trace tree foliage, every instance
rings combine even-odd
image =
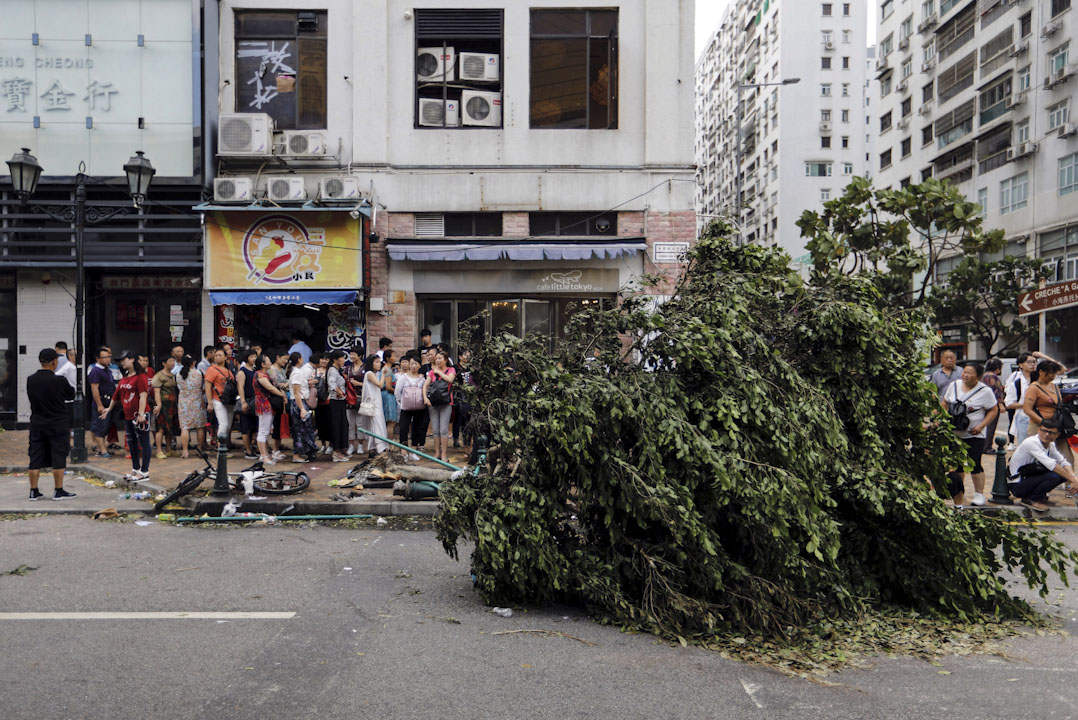
[[[443,484],[437,529],[445,550],[455,557],[462,539],[474,543],[470,564],[480,596],[492,604],[566,602],[582,605],[602,619],[672,637],[706,639],[735,631],[779,637],[838,618],[851,618],[871,608],[890,607],[964,620],[1025,616],[1030,608],[1005,590],[1002,570],[1017,569],[1044,595],[1050,570],[1064,577],[1077,556],[1042,532],[947,508],[933,488],[964,455],[950,428],[924,424],[939,405],[922,376],[926,330],[912,312],[884,313],[879,288],[865,278],[834,276],[805,286],[779,251],[732,247],[726,227],[715,224],[696,245],[675,296],[656,310],[643,297],[627,297],[620,308],[578,316],[568,334],[577,340],[552,344],[546,337],[490,337],[473,358],[479,424],[491,438],[497,461],[479,475]],[[588,364],[593,346],[601,349],[601,358]]]
[[[1028,318],[1018,317],[1018,298],[1023,293],[1036,288],[1039,282],[1050,274],[1040,259],[1020,257],[1005,257],[997,261],[983,262],[975,257],[967,257],[947,275],[946,282],[933,288],[926,304],[938,325],[961,324],[969,326],[973,336],[983,344],[987,356],[1000,355],[1014,350],[1027,341],[1035,339],[1037,328]]]
[[[823,214],[807,209],[797,223],[811,256],[816,275],[861,274],[869,276],[880,292],[885,307],[922,307],[929,297],[940,259],[958,254],[975,255],[981,252],[994,252],[1004,247],[1004,232],[984,230],[980,206],[965,199],[953,184],[932,178],[900,189],[873,189],[868,179],[858,177],[852,180],[841,196],[825,203]]]

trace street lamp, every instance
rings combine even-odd
[[[33,205],[32,210],[46,215],[54,220],[74,224],[76,248],[75,331],[76,355],[76,390],[73,404],[74,424],[74,439],[71,454],[72,462],[86,462],[84,376],[81,361],[86,352],[84,333],[85,295],[84,258],[83,246],[85,225],[103,222],[118,214],[128,214],[129,208],[94,209],[88,220],[85,163],[80,162],[76,183],[75,206],[47,207]],[[8,161],[14,192],[24,206],[34,193],[43,170],[28,148],[23,148],[21,153],[17,153]],[[156,171],[140,150],[124,166],[135,209],[139,208],[149,189],[150,184]]]
[[[735,169],[736,190],[735,195],[735,203],[738,225],[741,225],[743,205],[741,198],[742,190],[742,175],[741,171],[742,153],[742,122],[743,118],[742,105],[742,91],[748,89],[755,89],[767,87],[793,85],[800,82],[800,78],[789,78],[776,82],[745,84],[738,83],[737,92],[736,131],[737,135]],[[739,244],[744,244],[744,237],[742,232],[739,236]]]

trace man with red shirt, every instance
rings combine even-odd
[[[125,377],[119,381],[110,407],[101,416],[105,418],[117,403],[122,406],[128,448],[130,452],[133,470],[128,478],[136,482],[149,480],[149,467],[151,451],[148,405],[149,382],[134,354],[124,350],[119,359]]]

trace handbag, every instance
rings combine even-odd
[[[367,417],[374,417],[376,414],[376,410],[373,397],[364,397],[357,410],[358,414]]]
[[[356,408],[358,403],[358,398],[350,377],[346,377],[345,392],[345,398],[348,409]]]
[[[433,407],[438,407],[451,404],[452,400],[450,385],[446,380],[439,378],[431,383],[428,393],[428,397]]]

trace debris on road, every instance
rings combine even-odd
[[[23,564],[12,570],[1,573],[0,574],[7,575],[13,575],[24,576],[39,568],[37,567]]]

